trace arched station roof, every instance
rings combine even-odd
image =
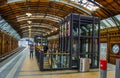
[[[0,14],[3,19],[11,25],[13,29],[15,29],[18,34],[22,37],[24,37],[28,35],[24,35],[29,32],[28,29],[30,25],[32,30],[33,29],[32,33],[36,32],[34,31],[40,30],[40,31],[44,29],[47,32],[43,32],[41,33],[47,34],[52,32],[55,31],[55,32],[59,30],[59,22],[64,19],[64,17],[68,15],[70,13],[74,13],[86,15],[96,16],[100,18],[101,18],[103,27],[102,25],[101,29],[102,28],[106,28],[111,26],[106,25],[105,22],[107,21],[108,17],[112,17],[110,18],[109,18],[115,25],[116,26],[119,28],[118,26],[119,24],[119,19],[115,19],[118,17],[115,18],[115,15],[118,15],[120,12],[120,6],[119,8],[120,1],[115,0],[104,0],[106,1],[98,0],[4,0],[0,1]],[[33,15],[29,15],[31,16],[25,15],[28,13]],[[30,21],[31,21],[31,23],[27,22]],[[104,19],[106,20],[103,20]]]

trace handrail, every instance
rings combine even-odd
[[[69,55],[71,53],[43,53],[46,55],[51,55],[49,54],[58,55]]]
[[[65,53],[61,53],[63,54],[57,53],[46,53],[44,54],[49,54],[50,56],[48,58],[50,67],[53,69],[58,67],[57,64],[58,63],[55,58],[54,59],[51,55],[55,54],[60,54],[60,55],[65,54]],[[61,62],[59,63],[63,66],[67,66],[65,63]],[[67,56],[68,54],[69,56],[69,53],[66,53]]]

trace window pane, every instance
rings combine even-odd
[[[102,21],[107,27],[111,27],[111,26],[106,20],[102,20]]]
[[[17,39],[20,39],[20,35],[7,23],[4,19],[0,17],[0,27],[1,29],[9,34]]]
[[[114,16],[120,21],[120,14],[118,15]]]
[[[116,26],[115,22],[114,24],[111,18],[107,18],[109,19],[105,19],[113,26]]]
[[[81,6],[85,7],[90,10],[92,11],[96,11],[95,10],[100,8],[94,4],[93,3],[88,1],[89,0],[70,0],[75,2],[76,2],[76,3],[81,5]],[[98,4],[97,1],[96,3]],[[100,3],[99,5],[101,6]],[[93,1],[94,0],[92,0],[92,1]]]

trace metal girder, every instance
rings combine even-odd
[[[67,3],[69,2],[60,1],[56,1],[52,0],[52,1],[62,3],[76,8],[84,12],[89,15],[93,15],[91,13],[80,7],[73,4]]]
[[[14,10],[16,10],[16,11],[12,12],[10,9],[11,13],[5,14],[6,12],[3,10],[3,13],[1,9],[2,15],[3,17],[6,18],[7,16],[9,16],[9,15],[13,15],[13,14],[21,14],[21,12],[24,14],[26,13],[26,11],[22,12],[24,9],[23,7],[22,10],[20,11],[18,10],[19,8],[14,8]],[[60,11],[60,13],[62,13],[62,14],[69,14],[70,12],[67,12],[67,10],[66,11],[65,10],[59,10],[59,9],[53,8],[54,10],[56,10],[56,11],[58,10],[58,11]],[[64,15],[60,16],[60,15],[56,15],[60,17],[64,17]],[[54,15],[54,14],[52,14],[53,13],[53,11],[51,11],[51,15]],[[44,9],[47,7],[44,7]],[[32,11],[30,11],[32,13]],[[43,8],[43,7],[42,7]],[[52,8],[51,8],[52,9]],[[35,10],[35,9],[34,9]],[[18,11],[17,10],[18,10]],[[49,14],[50,14],[50,13]],[[5,14],[5,15],[4,14]]]
[[[38,19],[39,20],[29,20],[32,21],[31,26],[33,22],[34,23],[40,23],[36,25],[40,25],[38,26],[42,25],[43,23],[46,24],[50,24],[48,26],[52,27],[50,26],[54,27],[59,28],[59,26],[57,22],[53,22],[49,20],[44,20],[42,21]],[[22,21],[21,20],[20,25],[24,25],[24,24],[28,25],[28,26],[30,25],[26,22],[28,21]],[[27,24],[26,24],[26,23],[27,23]]]
[[[111,5],[112,3],[111,4],[106,1],[107,5],[111,7],[112,8],[105,8],[111,11],[118,12],[120,12],[120,11],[115,8],[115,7]]]
[[[43,23],[32,23],[31,26],[35,27],[33,26],[40,27],[38,26],[43,27],[45,27],[50,29],[54,28],[58,28],[49,24]],[[27,24],[23,24],[19,26],[21,27],[19,28],[25,27],[30,25]]]
[[[1,21],[0,25],[0,29],[6,32],[12,36],[13,37],[17,39],[20,39],[20,35],[18,35],[18,33],[8,24],[5,20],[1,18],[2,23]],[[15,36],[16,35],[18,36]]]
[[[46,18],[48,12],[52,7],[53,2],[49,2],[49,6],[47,7],[43,18]],[[50,20],[51,20],[51,19],[50,18]],[[41,21],[42,23],[42,20]],[[59,21],[58,20],[58,22],[59,22]]]
[[[114,18],[118,23],[120,26],[120,21],[115,17]]]
[[[42,36],[43,32],[30,32],[33,33],[32,35],[36,34],[34,33],[41,34]],[[29,32],[25,32],[22,34],[29,34]]]
[[[46,14],[40,13],[33,13],[31,17],[28,18],[37,18],[35,19],[40,18],[46,18],[44,17],[45,15]],[[49,14],[46,15],[46,16],[47,18],[45,19],[50,18],[58,19],[58,21],[62,20],[64,18],[61,17]],[[22,18],[20,17],[25,18],[27,19],[28,17],[24,14],[22,15],[16,16],[16,18]]]
[[[60,1],[54,0],[50,0],[50,2],[57,2],[67,5],[78,8],[80,10],[88,14],[89,15],[91,15],[91,13],[85,10],[84,9],[77,6],[73,4],[69,3],[71,1],[69,0],[67,2],[63,1],[58,0]],[[31,2],[27,0],[26,0],[26,2]],[[25,2],[24,0],[23,2]],[[40,1],[41,0],[39,0],[39,1]]]
[[[2,29],[4,25],[5,24],[7,23],[3,22],[1,23],[0,24],[0,29]]]
[[[32,30],[45,30],[47,33],[47,31],[51,31],[51,29],[49,29],[42,27],[30,27]],[[29,29],[29,26],[27,27],[21,28],[21,30],[24,30]]]
[[[39,10],[36,10],[36,13],[40,12],[39,11],[40,6],[39,6],[40,4],[40,0],[38,0],[38,8],[37,9]]]
[[[36,36],[44,36],[41,34],[35,34],[30,37],[34,38]],[[29,34],[23,34],[22,37],[29,37]]]
[[[94,1],[91,0],[87,0],[91,2],[100,8],[104,10],[105,10],[103,11],[106,15],[108,15],[108,17],[110,17],[110,15],[106,12],[106,9],[102,6]],[[105,11],[105,12],[104,11]]]
[[[93,0],[89,0],[87,1],[91,2],[101,8],[102,8],[102,6],[94,1]]]
[[[100,5],[94,1],[90,0],[87,1],[89,1],[96,5],[100,8],[106,11],[108,13],[106,13],[110,18],[111,16],[111,12],[108,11],[105,7]],[[105,2],[107,3],[106,0]],[[110,14],[110,15],[109,16],[109,14]]]
[[[111,17],[111,21],[117,26],[118,26],[118,21],[114,18],[116,17]]]
[[[32,35],[30,36],[39,35],[43,35],[43,33],[41,32],[31,32]],[[25,32],[21,35],[23,36],[24,35],[29,36],[29,32]]]
[[[103,22],[100,23],[103,24],[103,25],[106,30],[107,26],[104,22]]]
[[[114,0],[114,2],[118,5],[120,5],[120,3],[116,1],[118,1],[119,0]]]
[[[98,12],[95,12],[95,11],[91,14],[95,15],[93,14],[97,13],[97,15],[101,16],[98,18],[102,19],[102,16],[104,18],[106,17]]]
[[[62,10],[65,6],[66,4],[65,4],[59,9]],[[57,14],[61,11],[56,11],[58,12],[55,12],[56,17],[57,15]]]
[[[118,26],[114,17],[111,17],[116,25],[116,26],[120,32],[120,26]]]
[[[1,11],[3,10],[3,12],[2,13],[4,18],[9,19],[7,20],[10,24],[11,22],[11,26],[12,24],[18,32],[20,27],[17,26],[22,24],[19,24],[22,22],[18,23],[16,20],[16,16],[15,18],[14,15],[20,15],[18,14],[24,13],[28,10],[32,10],[28,7],[31,7],[34,10],[36,10],[37,13],[39,11],[35,9],[30,6],[30,3],[32,4],[33,3],[27,0],[26,1],[26,3],[22,4],[27,8],[20,8],[23,6],[19,5],[18,6],[18,7],[15,7],[15,9],[11,6],[15,4],[15,6],[17,6],[17,3],[16,1],[15,3],[11,5],[7,4],[9,7],[8,9],[10,10],[7,12],[6,13],[7,9],[7,7],[5,12],[3,8]],[[52,10],[50,14],[52,14],[58,16],[63,17],[68,14],[72,12],[74,11],[71,11],[71,9],[75,10],[73,9],[76,9],[76,11],[79,10],[81,10],[81,14],[83,12],[89,15],[91,15],[91,13],[84,9],[80,7],[73,4],[61,1],[51,1],[49,2],[50,6],[49,4],[50,11],[52,8],[54,12],[55,9],[55,14],[52,13]],[[54,7],[56,8],[52,7],[52,5],[56,5],[56,3],[61,3],[62,4],[60,8]],[[49,13],[47,8],[45,13],[44,11],[45,15],[44,13],[44,18],[48,16],[46,15],[50,15],[47,13]],[[62,9],[65,7],[69,9],[69,8],[69,7],[66,6],[76,7],[74,8],[71,8],[70,9],[70,10],[66,10]],[[40,4],[40,0],[38,0],[38,3],[37,7],[40,7],[38,8],[37,8],[38,10],[41,6],[39,4]],[[8,18],[10,17],[11,18],[14,20],[12,21]],[[43,21],[45,20],[41,20],[41,24]],[[37,5],[35,5],[33,4],[33,7]],[[63,12],[61,13],[59,15],[59,12]],[[44,19],[47,20],[48,20],[48,18]],[[53,25],[55,25],[54,22]],[[27,3],[28,1],[28,5]],[[33,12],[35,11],[33,11],[31,11]],[[20,11],[21,13],[19,13]],[[12,17],[13,14],[13,18]],[[8,15],[9,17],[7,17]],[[21,12],[22,11],[24,12]]]
[[[113,27],[109,21],[108,20],[104,20],[111,26],[109,27]]]
[[[59,21],[53,20],[52,20],[49,18],[29,18],[29,20],[35,20],[39,19],[37,20],[49,20],[54,22],[58,22],[59,24]],[[28,19],[27,18],[19,21],[17,22],[24,21],[28,20]],[[42,22],[43,21],[41,21],[41,22]]]
[[[0,0],[0,6],[5,4],[7,1],[8,0]]]
[[[57,8],[52,7],[48,9],[52,9],[48,12],[52,12],[52,14],[54,10],[57,11],[59,11],[64,14],[68,14],[71,13],[67,10],[62,10],[58,8]],[[38,6],[34,6],[30,7],[31,9],[32,10],[28,12],[32,12],[33,9],[34,11],[37,10]],[[43,6],[38,10],[40,13],[41,10],[40,9],[44,10],[43,9],[47,9],[49,8],[45,6]],[[43,11],[47,12],[46,11],[46,10]],[[37,8],[34,8],[35,7]],[[23,9],[24,11],[24,8]]]
[[[49,2],[49,5],[46,9],[45,13],[44,18],[46,17],[49,10],[51,10],[52,6],[53,6],[53,2]]]
[[[106,11],[105,14],[106,14],[114,20],[115,19],[111,17],[112,15],[113,14],[106,9],[106,8],[101,6],[95,2],[91,0],[87,0],[93,3],[98,6],[104,10],[103,12]],[[119,29],[117,30],[120,30],[120,27],[119,26],[115,26]],[[106,2],[106,1],[105,0],[105,2]]]
[[[51,28],[47,28],[42,26],[33,26],[30,28],[35,28],[40,29],[38,28],[42,29],[40,28],[48,30],[53,30]],[[28,26],[24,26],[26,27],[22,27],[19,29],[25,29],[30,27]]]
[[[31,32],[39,32],[46,33],[46,31],[40,30],[39,31],[33,30],[35,31],[31,30]],[[29,32],[29,30],[23,30],[22,33],[27,32]]]

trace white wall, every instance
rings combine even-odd
[[[107,56],[106,58],[107,54],[107,43],[100,43],[100,59],[107,59]]]
[[[27,45],[32,43],[33,44],[34,43],[34,39],[32,38],[24,38],[18,41],[18,46],[21,47],[21,46],[25,47],[29,46]],[[28,41],[29,41],[29,42],[28,43]]]
[[[21,47],[21,46],[26,47],[28,46],[28,41],[21,40],[18,42],[18,46]]]

